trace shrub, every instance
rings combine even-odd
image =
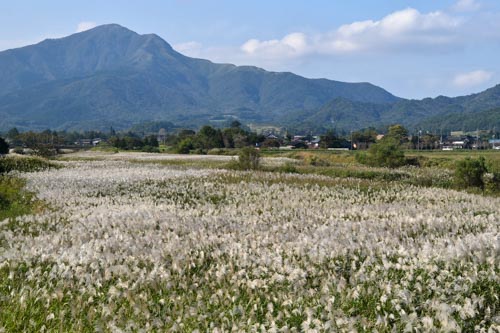
[[[390,138],[385,138],[379,142],[371,145],[367,153],[359,153],[356,157],[357,161],[363,164],[380,167],[385,167],[394,168],[402,166],[406,163],[404,154],[400,146],[400,143],[396,139],[388,137]]]
[[[252,147],[245,147],[240,150],[238,156],[238,160],[232,163],[230,167],[242,170],[255,170],[259,168],[260,164],[260,152]]]
[[[463,160],[457,161],[454,175],[455,183],[458,187],[463,188],[472,187],[476,187],[484,189],[484,181],[483,177],[487,170],[485,163],[485,159],[481,156],[479,159],[475,159],[467,158]]]
[[[160,153],[160,149],[158,147],[147,145],[146,145],[142,147],[141,151],[143,152],[156,153]]]
[[[492,194],[496,194],[500,193],[500,173],[494,172],[492,173],[486,173],[483,177],[484,184],[484,188],[485,192]]]
[[[177,152],[180,154],[189,154],[191,150],[195,149],[194,148],[194,144],[192,138],[186,138],[179,142],[179,143],[177,147]]]

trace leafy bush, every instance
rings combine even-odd
[[[177,153],[182,154],[189,154],[190,151],[194,149],[194,143],[192,138],[188,137],[180,141],[177,147]]]
[[[496,194],[500,193],[500,173],[496,172],[492,172],[494,173],[486,173],[483,177],[484,185],[484,189],[486,193],[492,194]]]
[[[478,159],[465,158],[464,160],[457,161],[456,165],[455,174],[455,184],[461,188],[476,187],[484,189],[484,181],[483,177],[487,170],[485,163],[485,160],[482,156]]]
[[[245,147],[239,150],[238,159],[231,162],[228,167],[232,169],[245,170],[255,170],[259,169],[260,163],[260,152],[252,147]]]
[[[371,145],[367,153],[359,153],[356,157],[357,161],[363,164],[379,167],[385,167],[394,168],[402,166],[406,163],[404,154],[400,146],[399,141],[393,138],[389,137],[385,138],[379,142]]]

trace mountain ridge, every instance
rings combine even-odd
[[[437,99],[416,101],[399,98],[381,88],[367,82],[349,83],[325,79],[308,79],[289,72],[270,72],[257,67],[214,63],[208,60],[187,57],[174,50],[171,45],[156,34],[139,34],[116,24],[108,24],[58,39],[47,39],[37,44],[0,52],[0,129],[16,126],[27,129],[64,128],[83,128],[97,124],[113,124],[117,128],[125,128],[138,122],[160,120],[195,126],[223,117],[240,119],[245,122],[268,123],[293,122],[300,124],[305,121],[323,126],[330,112],[334,118],[336,109],[343,108],[344,127],[356,127],[373,122],[382,123],[397,119],[404,123],[415,122],[419,116],[436,116],[430,111],[438,105]],[[440,113],[449,112],[449,108],[461,106],[461,113],[475,108],[483,110],[486,105],[492,108],[500,106],[500,95],[493,89],[488,96],[476,94],[475,99],[466,97],[450,98],[440,106]]]

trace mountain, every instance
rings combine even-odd
[[[290,73],[271,72],[255,67],[213,63],[207,60],[191,58],[178,53],[165,41],[155,34],[140,35],[116,24],[109,24],[59,39],[49,39],[34,45],[0,52],[0,131],[16,126],[21,129],[107,129],[111,126],[117,129],[128,128],[135,124],[161,121],[183,126],[194,126],[236,118],[245,123],[269,124],[305,130],[319,131],[331,128],[353,130],[369,126],[378,127],[399,123],[411,128],[476,130],[478,125],[495,127],[500,117],[500,85],[478,94],[452,98],[442,96],[420,100],[409,100],[396,97],[385,90],[369,83],[348,83],[322,79],[309,79]]]
[[[455,130],[455,131],[460,130],[468,132],[480,129],[491,130],[495,132],[500,131],[500,108],[485,110],[473,113],[455,113],[442,114],[425,118],[415,125],[416,128],[422,128],[437,133],[443,133]]]
[[[303,131],[310,132],[324,131],[329,128],[342,129],[359,129],[377,125],[381,123],[381,114],[390,108],[392,104],[385,103],[381,104],[353,101],[342,97],[338,97],[330,101],[318,109],[311,111],[301,111],[289,113],[279,120],[289,127],[298,128]]]
[[[383,104],[392,104],[401,100],[384,90],[369,83],[347,83],[322,79],[309,79],[290,73],[269,72],[255,67],[213,63],[209,61],[187,57],[175,51],[167,42],[153,34],[141,35],[115,24],[101,26],[63,38],[46,40],[35,45],[0,52],[0,128],[18,127],[39,129],[48,128],[81,128],[110,127],[121,128],[143,121],[160,120],[193,125],[205,123],[213,119],[224,117],[236,117],[247,122],[271,122],[290,112],[301,110],[316,110],[333,98],[343,98],[356,102]]]
[[[335,98],[316,110],[291,113],[283,117],[280,121],[295,129],[303,131],[323,131],[330,128],[352,130],[369,127],[384,127],[391,124],[402,124],[410,129],[424,129],[435,132],[458,130],[472,131],[478,129],[486,129],[491,130],[500,129],[500,84],[481,93],[452,98],[443,96],[435,98],[426,98],[422,100],[411,100],[401,99],[394,103],[387,103],[383,104],[351,101],[343,98]]]

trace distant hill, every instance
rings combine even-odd
[[[369,83],[347,83],[323,79],[309,79],[290,73],[271,72],[255,67],[213,63],[207,60],[187,57],[175,51],[167,42],[153,34],[141,35],[115,24],[101,26],[63,38],[46,40],[38,44],[0,52],[0,131],[15,126],[21,129],[108,129],[112,126],[117,129],[128,128],[139,123],[165,121],[180,126],[196,126],[208,123],[224,123],[235,118],[245,123],[256,123],[314,130],[332,128],[352,130],[365,127],[401,123],[407,126],[456,126],[449,118],[455,118],[466,130],[475,129],[476,124],[494,125],[500,106],[500,85],[479,94],[455,98],[439,97],[434,99],[408,100],[396,97],[385,90]]]
[[[500,131],[500,108],[496,108],[488,110],[476,112],[472,114],[467,112],[463,113],[447,113],[429,117],[417,124],[416,127],[426,129],[438,133],[441,131],[446,132],[455,130],[456,131],[473,131],[478,129],[493,130],[496,132]]]
[[[412,130],[419,128],[435,131],[465,130],[469,131],[479,129],[500,129],[500,84],[481,93],[465,96],[452,98],[442,96],[420,100],[409,100],[401,99],[394,103],[375,103],[357,102],[341,98],[335,98],[318,109],[311,111],[303,111],[289,114],[279,120],[288,126],[305,131],[322,131],[331,128],[350,130],[368,127],[381,127],[391,124],[400,123]]]
[[[163,120],[178,123],[203,123],[215,117],[236,117],[245,121],[267,122],[292,110],[313,110],[320,107],[332,98],[341,97],[355,101],[381,103],[394,103],[400,99],[380,88],[368,83],[346,83],[322,79],[307,79],[294,74],[269,72],[255,67],[215,64],[206,60],[190,58],[178,53],[166,42],[155,34],[140,35],[118,25],[112,24],[102,26],[64,38],[46,40],[38,44],[0,52],[0,114],[2,118],[0,128],[15,126],[27,128],[44,128],[93,127],[97,125],[123,127],[142,121]]]

